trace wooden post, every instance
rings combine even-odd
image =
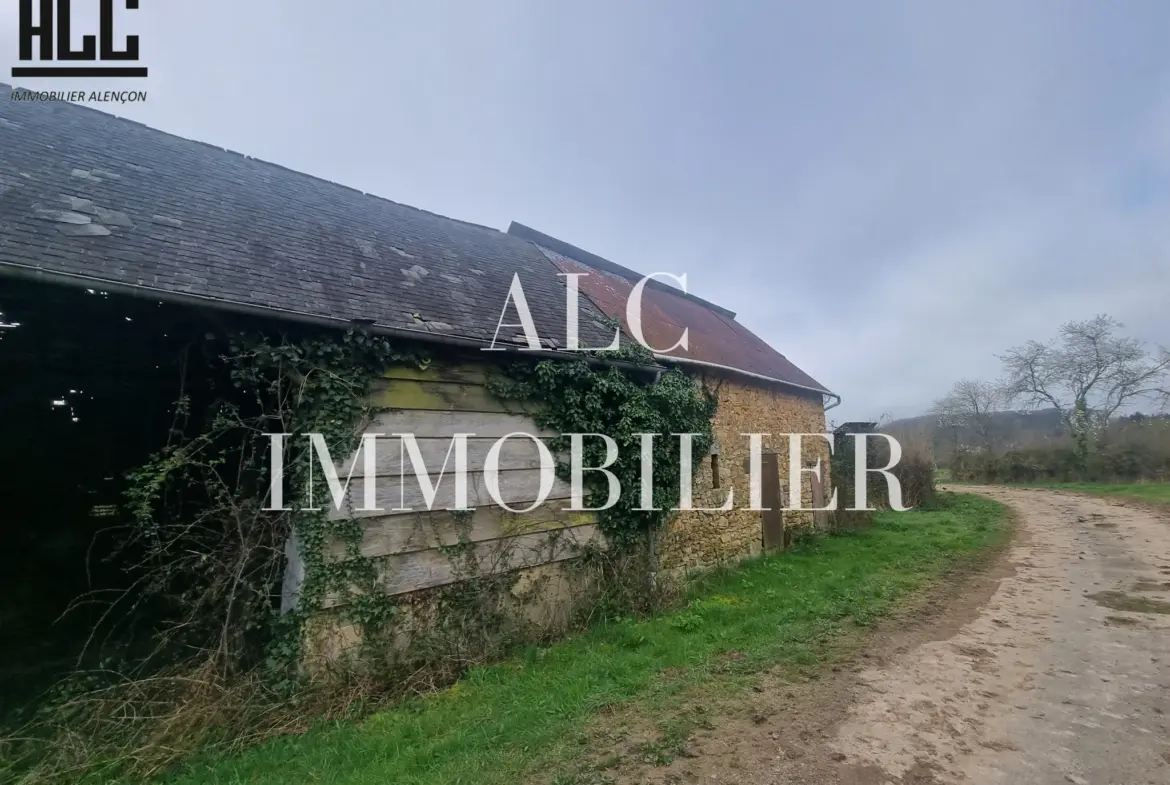
[[[779,476],[778,457],[776,453],[764,453],[761,457],[761,500],[764,508],[761,512],[761,520],[763,547],[765,551],[774,551],[783,550],[786,544],[782,507],[783,503]]]
[[[825,498],[824,487],[821,478],[816,474],[809,474],[811,484],[812,498],[812,502],[814,509],[814,522],[818,531],[825,532],[828,528],[829,523],[827,510],[819,509],[825,506]]]

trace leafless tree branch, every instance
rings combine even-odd
[[[1164,407],[1170,399],[1170,353],[1163,346],[1150,350],[1138,339],[1121,335],[1122,324],[1110,316],[1099,315],[1087,320],[1068,322],[1062,325],[1056,338],[1046,343],[1030,341],[999,356],[1004,365],[1007,397],[1030,408],[1050,406],[1058,411],[1065,428],[1082,442],[1092,434],[1099,434],[1118,411],[1144,401]]]

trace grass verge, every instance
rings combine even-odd
[[[1138,483],[1124,484],[1102,483],[1030,483],[1021,487],[1034,487],[1075,492],[1098,496],[1144,502],[1153,505],[1170,506],[1170,483]]]
[[[686,609],[643,621],[624,620],[603,624],[571,640],[530,651],[513,661],[475,669],[447,691],[415,699],[359,722],[316,727],[303,735],[281,738],[233,758],[190,761],[170,782],[183,784],[308,782],[359,785],[366,783],[511,785],[535,777],[554,782],[577,782],[575,773],[591,754],[591,730],[617,707],[652,709],[670,714],[689,687],[718,679],[723,695],[747,688],[750,674],[774,668],[812,668],[841,655],[840,641],[873,622],[915,590],[938,578],[948,567],[1003,540],[1005,509],[996,502],[964,494],[942,494],[936,509],[901,513],[880,513],[874,526],[850,535],[820,539],[779,555],[765,557],[707,575],[692,586]],[[661,738],[648,744],[647,753],[668,761],[674,744],[705,717],[667,721]]]

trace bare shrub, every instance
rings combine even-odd
[[[69,694],[67,683],[57,700],[49,702],[27,726],[0,743],[0,779],[24,785],[114,780],[143,781],[160,775],[196,751],[231,754],[276,736],[307,731],[309,718],[340,719],[379,698],[372,680],[354,680],[330,684],[329,688],[301,692],[294,697],[275,695],[256,674],[226,676],[218,663],[208,660],[202,667],[174,669],[146,677],[125,676],[109,672],[78,674],[74,680],[106,679],[107,685],[99,687],[82,685],[75,694]]]
[[[903,507],[915,508],[930,504],[935,499],[935,478],[936,466],[933,457],[933,449],[927,440],[919,439],[910,439],[904,442],[900,440],[901,458],[890,471],[900,484]],[[888,485],[884,477],[876,472],[869,472],[868,493],[872,506],[888,509],[890,502]],[[873,453],[868,459],[868,466],[877,467],[888,465],[890,458],[890,445],[885,439],[873,439]]]
[[[901,458],[890,471],[901,485],[902,505],[912,508],[928,505],[935,500],[935,465],[932,442],[926,434],[914,431],[894,430],[886,434],[897,440],[901,450]],[[851,434],[839,434],[832,461],[831,475],[838,494],[838,508],[829,514],[829,531],[835,533],[843,533],[871,524],[874,514],[866,510],[856,510],[856,465],[855,444]],[[890,507],[888,483],[883,475],[875,471],[866,473],[866,503],[870,509],[881,509]],[[865,461],[867,467],[876,468],[888,465],[890,457],[890,442],[881,438],[866,439],[868,451]]]
[[[902,503],[905,507],[913,508],[927,506],[933,502],[936,494],[934,461],[923,451],[904,448],[902,459],[890,470],[901,486]]]

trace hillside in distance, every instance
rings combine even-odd
[[[1034,410],[1011,410],[996,412],[990,415],[992,439],[994,443],[1006,445],[1021,445],[1058,438],[1063,434],[1059,411],[1053,408]],[[883,430],[911,433],[929,433],[946,430],[961,443],[971,443],[970,434],[966,429],[940,428],[937,415],[927,414],[890,421],[883,426]]]
[[[1007,410],[991,414],[988,440],[993,451],[1020,449],[1058,442],[1066,436],[1058,411],[1053,408],[1034,410]],[[936,458],[944,461],[958,446],[978,446],[983,443],[972,427],[942,427],[936,415],[928,414],[890,421],[881,429],[896,436],[905,446],[910,444],[930,449]],[[1138,412],[1115,418],[1112,424],[1127,429],[1157,422],[1170,422],[1170,414],[1163,413],[1151,415]]]

